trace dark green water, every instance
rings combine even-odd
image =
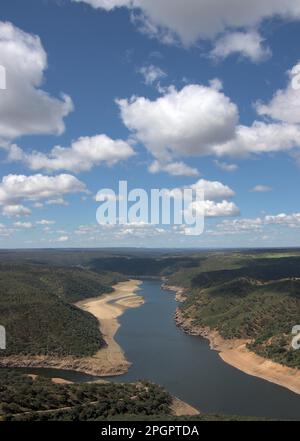
[[[146,280],[141,287],[141,294],[147,302],[139,308],[127,310],[120,320],[121,326],[116,338],[118,342],[125,351],[127,359],[134,364],[127,374],[110,380],[121,382],[148,379],[164,386],[174,395],[193,405],[204,412],[219,413],[275,418],[300,419],[300,396],[269,382],[247,375],[224,363],[215,351],[210,350],[208,342],[201,338],[187,335],[176,327],[173,316],[177,307],[174,294],[168,291],[162,290],[160,281]],[[90,377],[77,373],[53,370],[43,370],[46,376],[58,376],[76,381],[87,381]],[[34,371],[41,374],[41,370]]]

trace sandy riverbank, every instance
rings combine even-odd
[[[212,349],[218,351],[222,360],[234,367],[250,375],[258,377],[284,387],[300,395],[300,370],[287,367],[264,358],[250,351],[246,346],[249,341],[245,340],[224,340],[217,332],[212,332],[210,335],[210,342]]]
[[[131,364],[126,359],[123,350],[117,343],[114,338],[120,326],[118,319],[128,308],[136,308],[140,306],[144,303],[144,299],[136,294],[139,289],[140,281],[135,280],[131,280],[127,282],[122,282],[114,286],[115,292],[101,297],[97,299],[93,299],[87,300],[77,303],[78,307],[93,314],[99,321],[100,325],[100,330],[108,347],[102,349],[92,357],[92,361],[103,370],[117,374],[121,374],[126,373]]]
[[[100,329],[108,346],[100,350],[94,356],[81,358],[77,358],[69,356],[60,358],[47,356],[28,356],[18,355],[0,358],[0,367],[48,368],[78,371],[89,375],[102,376],[111,376],[125,374],[131,365],[126,359],[122,350],[119,345],[115,342],[114,337],[119,327],[118,318],[129,308],[139,307],[145,301],[135,293],[139,290],[140,281],[132,280],[126,282],[122,282],[114,286],[114,292],[97,298],[88,299],[78,303],[76,306],[93,314],[99,321]]]
[[[183,401],[175,397],[173,397],[171,407],[171,412],[173,416],[195,416],[200,414],[199,410],[195,408]]]
[[[178,326],[182,328],[188,334],[200,336],[209,340],[211,349],[218,351],[223,361],[249,375],[261,378],[286,388],[300,395],[300,370],[287,367],[264,358],[250,351],[246,346],[249,340],[226,340],[222,338],[218,332],[205,328],[193,325],[192,320],[183,317],[179,308],[178,308],[175,315],[175,319]],[[180,302],[186,298],[182,288],[173,286],[167,288],[177,292],[176,298]]]

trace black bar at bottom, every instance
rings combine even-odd
[[[40,440],[44,438],[66,436],[68,440],[73,439],[87,441],[104,441],[112,438],[133,440],[137,439],[166,438],[183,438],[199,440],[209,439],[213,436],[220,436],[220,429],[222,438],[228,434],[228,436],[237,436],[240,440],[245,434],[245,429],[248,436],[276,435],[277,437],[281,435],[286,438],[291,433],[293,437],[299,435],[299,428],[295,423],[267,422],[247,422],[247,428],[241,426],[242,422],[224,422],[226,423],[202,422],[198,423],[188,422],[128,422],[123,421],[121,422],[48,422],[18,423],[0,422],[0,439],[5,440],[14,437],[21,439]]]

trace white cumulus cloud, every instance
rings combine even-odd
[[[240,211],[235,202],[227,201],[235,196],[235,192],[228,186],[218,181],[209,181],[204,179],[200,179],[194,184],[188,187],[193,190],[203,192],[204,200],[196,200],[190,203],[185,211],[190,215],[195,211],[201,215],[208,218],[223,217],[230,217],[239,215]],[[177,188],[170,191],[170,194],[176,196],[177,192],[181,190]]]
[[[108,11],[118,7],[127,7],[139,16],[139,21],[149,34],[171,43],[175,39],[180,39],[184,45],[192,45],[200,39],[211,39],[228,30],[244,28],[249,29],[259,26],[264,19],[274,17],[280,17],[284,19],[300,19],[300,4],[299,0],[284,1],[280,0],[253,0],[249,2],[238,0],[136,0],[72,0],[76,2],[83,2],[89,4],[95,8],[101,8]]]
[[[72,99],[65,94],[59,99],[52,96],[40,88],[44,82],[44,72],[47,67],[47,56],[38,36],[32,35],[22,31],[9,22],[0,22],[0,63],[6,70],[6,90],[1,91],[0,110],[0,139],[12,139],[23,135],[40,134],[60,134],[65,130],[64,119],[73,109]]]
[[[37,221],[36,224],[39,225],[45,226],[54,225],[56,222],[55,221],[43,219],[44,220]]]
[[[150,167],[150,171],[155,172],[164,170],[172,174],[179,174],[180,168],[183,169],[182,175],[191,175],[195,172],[189,169],[184,172],[184,162],[178,160],[182,157],[197,156],[214,156],[218,158],[215,162],[216,166],[225,171],[236,171],[237,165],[220,161],[220,157],[246,157],[250,155],[285,151],[296,154],[294,149],[300,147],[300,88],[295,88],[296,79],[293,75],[300,74],[300,65],[296,65],[290,72],[290,82],[286,90],[278,91],[269,104],[256,103],[256,108],[259,116],[268,117],[263,120],[256,119],[250,126],[239,124],[239,112],[237,107],[221,90],[222,84],[215,80],[210,82],[210,86],[191,84],[180,90],[170,87],[161,92],[161,96],[152,100],[148,98],[134,96],[130,99],[124,99],[116,101],[120,108],[122,120],[136,141],[142,143],[156,159]]]
[[[270,192],[272,191],[272,187],[264,185],[257,185],[250,191],[257,193],[261,193]]]
[[[55,241],[56,242],[61,243],[69,241],[69,236],[62,236],[58,237]]]
[[[9,175],[4,177],[0,183],[0,203],[3,207],[3,213],[9,216],[18,216],[26,214],[30,214],[30,210],[23,206],[21,202],[32,201],[37,201],[47,199],[54,197],[61,197],[64,195],[71,193],[75,193],[86,192],[86,188],[84,184],[75,177],[71,175],[63,174],[55,176],[47,176],[39,174],[30,176],[9,174]]]
[[[27,216],[31,214],[31,210],[27,207],[24,206],[20,204],[15,204],[17,205],[10,205],[4,206],[2,210],[2,214],[8,217],[12,217]]]
[[[134,155],[134,151],[130,145],[124,141],[120,140],[113,140],[105,135],[98,135],[91,137],[82,137],[72,143],[71,147],[67,148],[59,146],[54,147],[49,154],[38,152],[26,153],[15,145],[11,146],[9,156],[9,160],[20,160],[26,163],[30,169],[35,170],[44,169],[48,171],[65,170],[75,172],[89,171],[93,167],[102,163],[106,163],[112,165],[122,160],[125,160]]]
[[[233,54],[239,54],[244,57],[248,58],[253,62],[257,63],[266,60],[271,54],[270,49],[264,45],[264,40],[258,32],[254,31],[247,32],[231,32],[220,38],[216,41],[215,46],[211,53],[212,57],[222,59],[226,58]]]
[[[300,63],[293,67],[291,71],[288,72],[289,76],[289,81],[286,89],[280,90],[275,93],[273,97],[269,103],[265,104],[261,102],[256,103],[256,109],[259,115],[266,116],[278,121],[291,124],[300,124],[300,88],[295,83],[296,77],[296,73],[299,74],[300,72]]]
[[[174,155],[202,155],[209,154],[214,145],[227,142],[234,137],[236,125],[238,120],[238,108],[221,92],[213,88],[194,84],[188,85],[178,92],[174,87],[170,87],[164,95],[153,101],[143,97],[133,97],[129,100],[118,100],[123,122],[133,133],[136,139],[144,144],[153,155],[162,161],[170,161]]]
[[[165,164],[158,161],[154,161],[149,167],[149,172],[155,174],[161,172],[165,172],[173,176],[186,176],[190,177],[197,176],[199,175],[199,171],[195,168],[189,166],[183,162],[177,162],[167,163]]]
[[[300,126],[294,124],[278,123],[267,123],[255,120],[252,126],[245,126],[241,125],[236,128],[236,132],[233,139],[223,144],[215,145],[212,151],[219,156],[229,155],[230,156],[244,156],[252,153],[254,154],[287,151],[300,146]]]
[[[82,2],[90,4],[92,7],[96,8],[100,8],[104,9],[108,11],[112,10],[117,7],[128,6],[130,6],[132,2],[130,1],[132,0],[72,0],[75,2]]]
[[[216,181],[210,181],[202,179],[193,184],[190,188],[194,190],[203,190],[205,199],[212,200],[221,199],[225,198],[225,199],[234,197],[235,196],[235,192],[229,187],[220,182]]]
[[[218,202],[207,200],[204,201],[199,201],[191,203],[188,210],[191,214],[193,210],[194,210],[205,217],[213,218],[216,217],[227,217],[236,216],[240,214],[239,210],[235,203],[231,202],[225,200],[221,202]]]
[[[237,170],[238,168],[239,167],[235,164],[231,164],[217,160],[214,161],[214,162],[217,167],[221,170],[227,172],[233,172]]]
[[[151,85],[161,79],[166,77],[167,75],[162,69],[157,66],[151,65],[147,66],[143,66],[139,71],[139,72],[144,78],[145,84],[147,85]]]
[[[21,222],[19,221],[14,223],[14,226],[19,229],[32,229],[34,227],[32,223],[30,222]]]

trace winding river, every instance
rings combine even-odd
[[[120,319],[121,326],[117,334],[116,339],[125,352],[127,359],[133,364],[128,373],[119,377],[110,378],[112,381],[123,382],[147,379],[155,382],[165,387],[169,392],[206,413],[222,413],[226,414],[273,418],[300,419],[300,396],[272,383],[247,375],[223,362],[215,351],[210,350],[208,342],[204,339],[186,334],[176,327],[173,317],[177,306],[174,293],[161,289],[161,281],[153,280],[144,280],[139,293],[145,298],[145,304],[138,308],[127,310]],[[89,377],[80,373],[52,370],[45,370],[44,374],[48,376],[57,376],[76,381],[87,381]]]

